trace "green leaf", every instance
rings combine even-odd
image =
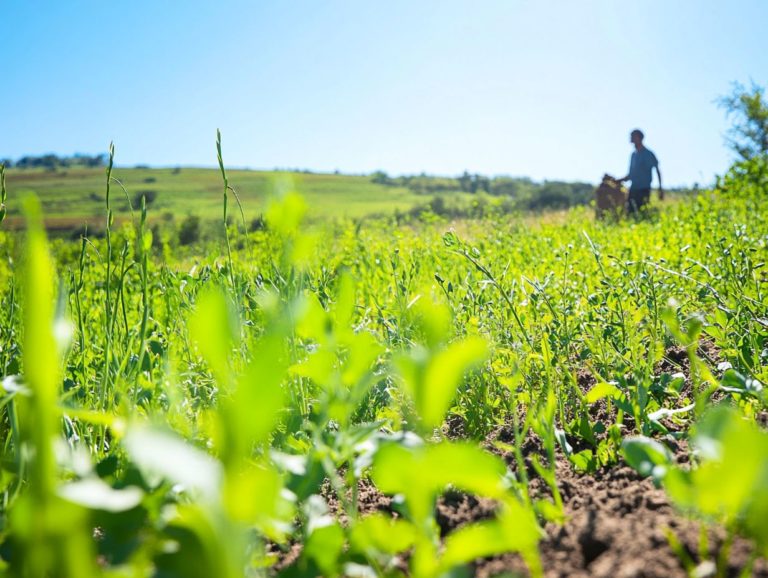
[[[428,446],[424,450],[421,462],[423,467],[422,474],[432,485],[435,490],[441,490],[449,485],[468,492],[488,497],[499,498],[506,495],[507,489],[503,479],[507,469],[504,462],[498,457],[482,450],[479,446],[468,443],[444,443]]]
[[[90,509],[112,512],[120,512],[129,510],[141,503],[144,494],[140,488],[132,486],[121,489],[114,489],[99,478],[88,478],[61,486],[58,493],[64,499]]]
[[[391,554],[402,552],[413,546],[416,534],[415,528],[408,522],[403,520],[390,518],[380,513],[375,513],[358,521],[352,529],[350,539],[351,546],[359,552],[366,553],[373,551]]]
[[[264,464],[256,464],[225,477],[224,494],[227,510],[231,519],[240,521],[246,524],[255,525],[272,540],[281,541],[284,533],[295,515],[295,509],[292,499],[283,493],[283,478],[274,468]]]
[[[642,476],[651,476],[657,481],[663,479],[666,474],[668,469],[673,463],[672,457],[668,449],[661,443],[644,436],[628,437],[622,443],[622,452],[628,464],[639,472]]]
[[[419,371],[418,364],[407,367],[401,364],[401,369],[407,369],[403,373],[405,384],[414,401],[418,413],[425,427],[430,429],[440,426],[456,393],[457,388],[466,372],[478,366],[487,359],[489,352],[487,343],[479,337],[470,337],[454,343],[430,357],[423,371]]]
[[[466,443],[452,443],[444,442],[440,444],[409,448],[394,444],[386,444],[379,451],[374,460],[372,476],[375,483],[382,492],[393,494],[404,494],[410,512],[414,520],[421,520],[430,515],[432,501],[436,495],[449,486],[478,495],[499,499],[507,496],[507,486],[505,480],[506,466],[501,459],[486,452],[477,446]]]
[[[208,501],[218,501],[222,478],[222,471],[220,463],[207,454],[185,442],[175,435],[165,431],[146,427],[137,427],[129,430],[123,442],[127,452],[139,468],[151,474],[158,475],[174,483],[182,485],[186,490],[199,494]]]
[[[232,351],[239,338],[239,330],[236,316],[225,295],[221,290],[210,289],[201,293],[197,299],[195,310],[189,321],[189,328],[190,336],[197,345],[203,357],[210,367],[220,387],[226,390],[231,386],[231,375],[229,361]]]
[[[314,561],[317,566],[322,570],[324,576],[333,576],[338,574],[339,558],[345,543],[344,531],[329,513],[325,500],[320,495],[312,495],[305,506],[305,512],[308,519],[307,524],[307,537],[303,551],[304,556]]]
[[[409,311],[424,337],[427,345],[430,349],[434,349],[447,340],[451,329],[452,321],[451,309],[444,303],[433,300],[429,298],[421,298],[413,304]]]
[[[55,270],[48,249],[40,211],[40,204],[36,197],[27,197],[24,205],[28,221],[23,278],[23,363],[25,384],[31,392],[32,397],[19,397],[20,424],[22,441],[32,444],[30,481],[34,489],[39,488],[47,494],[53,493],[56,476],[51,442],[57,427],[57,413],[56,406],[60,368],[53,328],[54,314],[54,290]]]
[[[269,228],[284,236],[293,234],[298,228],[307,209],[306,203],[298,193],[294,192],[289,192],[279,197],[276,197],[270,200],[265,214],[265,218]]]
[[[747,377],[732,369],[728,369],[724,373],[721,380],[722,389],[732,393],[741,393],[759,395],[763,389],[763,385],[755,378]]]
[[[320,343],[324,343],[327,339],[327,335],[329,327],[328,315],[320,303],[316,295],[312,293],[305,294],[297,305],[298,310],[297,315],[296,331],[299,336],[304,339],[308,339]]]
[[[594,455],[592,450],[587,449],[571,455],[570,454],[569,459],[576,469],[581,472],[592,473],[597,469],[598,465],[597,459]]]
[[[607,397],[614,398],[618,398],[623,393],[613,384],[605,381],[601,381],[591,388],[585,397],[587,403],[592,404]]]
[[[467,563],[479,558],[509,552],[529,552],[535,549],[541,536],[541,532],[533,512],[522,504],[508,501],[503,514],[496,520],[468,525],[452,533],[446,538],[444,552],[440,562],[444,572],[457,565]]]
[[[698,449],[701,460],[701,465],[690,474],[694,490],[696,508],[705,514],[723,516],[730,522],[744,518],[745,525],[768,546],[768,531],[765,527],[764,521],[768,515],[768,433],[760,430],[736,412],[725,408],[717,408],[707,414],[697,426],[692,445]]]
[[[266,336],[254,347],[252,359],[239,380],[231,405],[236,422],[235,426],[238,435],[245,439],[248,445],[266,441],[274,428],[285,403],[285,392],[282,385],[287,373],[287,359],[284,349],[284,336],[277,331]]]

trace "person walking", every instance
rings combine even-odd
[[[653,152],[643,145],[644,135],[640,129],[634,129],[630,135],[630,142],[636,147],[630,158],[629,174],[618,181],[621,183],[631,181],[626,211],[630,214],[636,214],[649,202],[652,179],[652,171],[655,167],[658,178],[659,194],[659,200],[664,200],[664,194],[658,160]]]

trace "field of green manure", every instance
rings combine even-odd
[[[482,561],[513,553],[520,564],[511,571],[553,576],[541,546],[571,519],[560,483],[562,472],[594,480],[628,465],[662,489],[681,517],[699,521],[704,531],[693,553],[669,530],[667,547],[679,560],[681,576],[709,568],[714,576],[733,572],[729,547],[746,540],[750,552],[738,571],[748,577],[768,554],[768,439],[765,427],[768,370],[767,195],[748,173],[734,169],[718,189],[635,220],[597,222],[582,208],[556,224],[509,217],[397,228],[388,220],[305,229],[303,199],[293,192],[274,199],[265,212],[266,229],[245,235],[222,161],[222,244],[197,246],[178,255],[153,243],[143,203],[129,224],[107,228],[105,239],[47,242],[38,201],[25,199],[26,234],[0,232],[0,441],[3,445],[0,479],[0,559],[7,576],[233,577],[252,576],[463,576],[481,570]],[[448,495],[470,496],[491,505],[483,515],[446,531],[435,506]],[[106,170],[104,214],[110,224],[118,175]],[[373,492],[386,507],[362,508],[361,494]],[[707,543],[706,528],[717,528],[724,537],[716,547]]]

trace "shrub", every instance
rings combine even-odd
[[[196,215],[188,215],[181,224],[179,231],[179,243],[182,245],[189,245],[198,242],[200,238],[200,218]]]
[[[133,200],[133,205],[135,209],[141,206],[141,202],[142,196],[146,198],[146,205],[148,206],[156,200],[158,192],[154,190],[141,190],[136,193]]]

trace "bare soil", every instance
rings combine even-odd
[[[547,578],[609,577],[614,578],[684,578],[688,576],[684,563],[672,549],[668,536],[671,532],[682,545],[688,557],[703,570],[708,566],[699,553],[701,529],[698,523],[688,519],[675,510],[662,489],[656,488],[651,480],[642,478],[628,466],[605,468],[592,475],[575,472],[564,458],[559,458],[556,466],[558,485],[563,499],[567,520],[564,525],[546,524],[546,538],[539,544],[543,564]],[[474,564],[475,576],[488,577],[509,573],[527,576],[527,569],[517,554],[507,554],[478,562]],[[738,576],[750,560],[751,546],[747,540],[736,538],[728,557],[728,576]],[[719,527],[707,530],[710,560],[717,556],[725,538],[725,533]],[[768,578],[768,562],[758,559],[751,576]],[[541,480],[534,478],[531,482],[531,494],[542,496],[549,493]],[[684,461],[688,458],[685,443],[677,447],[678,461]],[[493,437],[507,437],[510,431],[502,427]],[[478,507],[477,520],[486,517],[486,510]],[[534,439],[523,447],[527,451],[538,445]],[[466,512],[456,516],[465,524]],[[508,461],[514,461],[513,456],[505,456]]]

